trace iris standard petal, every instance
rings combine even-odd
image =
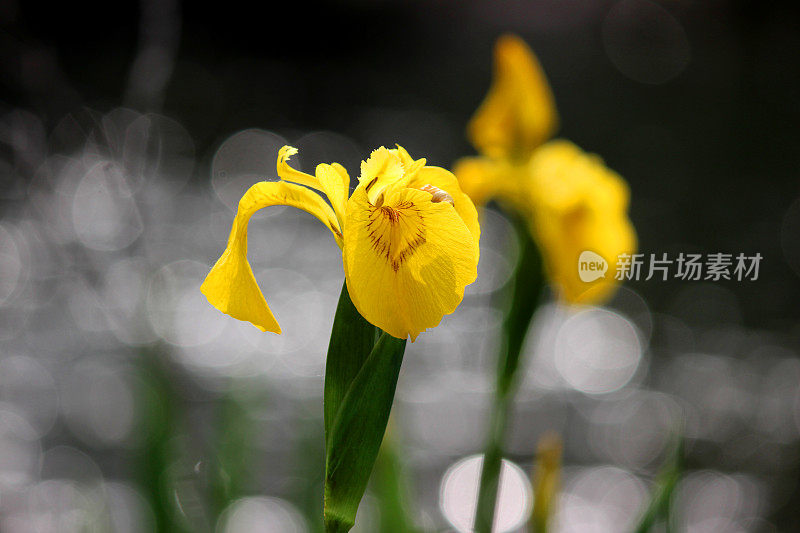
[[[361,172],[359,178],[359,184],[365,188],[370,204],[376,204],[379,198],[388,187],[403,188],[411,176],[406,173],[401,159],[398,153],[381,146],[372,152],[367,160],[361,162]]]
[[[415,160],[409,154],[402,146],[396,144],[396,149],[391,149],[390,152],[395,153],[400,159],[403,165],[405,174],[409,179],[413,179],[414,175],[422,168],[426,165],[426,159],[422,158]]]
[[[506,35],[498,39],[495,48],[494,77],[488,94],[468,125],[468,137],[477,150],[487,156],[519,160],[526,159],[534,149],[550,137],[557,127],[558,118],[552,93],[538,60],[524,41],[515,35]]]
[[[415,339],[420,332],[436,326],[444,315],[453,312],[462,300],[465,286],[474,281],[477,275],[477,244],[470,230],[449,202],[433,202],[431,193],[415,189],[404,189],[384,199],[384,203],[377,207],[371,203],[365,186],[359,186],[348,201],[344,238],[343,256],[348,290],[357,309],[367,320],[395,337]]]
[[[226,249],[207,276],[201,287],[201,291],[213,306],[234,318],[250,322],[262,331],[282,332],[280,327],[268,306],[253,274],[247,258],[247,229],[250,218],[259,209],[274,205],[287,205],[303,209],[316,217],[330,229],[340,246],[342,242],[341,230],[333,210],[319,195],[304,187],[286,182],[261,182],[252,186],[240,200],[237,213],[229,237]]]

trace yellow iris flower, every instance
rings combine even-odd
[[[282,181],[256,183],[242,197],[225,250],[202,284],[201,291],[217,309],[237,319],[250,322],[261,330],[280,333],[281,329],[261,293],[247,259],[247,228],[250,217],[259,209],[274,205],[288,205],[307,211],[328,227],[341,249],[347,288],[352,302],[366,320],[395,337],[415,339],[420,332],[436,326],[444,315],[453,312],[463,298],[465,286],[476,280],[480,231],[477,212],[470,198],[462,192],[454,175],[445,169],[425,165],[426,159],[413,160],[403,148],[374,150],[366,161],[362,161],[359,182],[352,195],[348,195],[350,179],[345,169],[338,163],[317,165],[314,176],[293,169],[287,161],[298,150],[285,145],[279,152],[276,169]]]
[[[558,118],[551,90],[535,56],[522,39],[511,34],[498,39],[495,50],[495,74],[489,92],[468,126],[468,137],[482,156],[460,159],[453,168],[463,190],[480,206],[493,198],[522,215],[528,222],[532,236],[541,250],[547,274],[562,298],[571,303],[600,303],[614,292],[616,263],[619,253],[633,253],[636,247],[636,234],[627,214],[629,191],[624,179],[605,166],[598,156],[586,153],[565,139],[547,142],[557,128]],[[589,282],[581,281],[577,271],[580,253],[587,250],[600,254],[609,264],[605,277]]]

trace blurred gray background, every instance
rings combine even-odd
[[[565,137],[606,159],[632,186],[631,214],[643,253],[759,253],[764,257],[757,282],[640,281],[626,284],[604,309],[566,309],[551,303],[540,309],[526,351],[526,375],[520,387],[499,516],[499,531],[520,531],[531,500],[528,477],[539,436],[554,429],[565,439],[564,483],[554,527],[558,532],[616,532],[632,526],[669,449],[671,432],[683,423],[687,440],[687,470],[676,495],[676,530],[693,532],[792,531],[800,516],[800,328],[800,212],[797,85],[800,38],[796,5],[760,2],[665,0],[301,2],[254,6],[244,2],[57,3],[0,1],[0,532],[139,531],[320,532],[323,455],[322,390],[325,351],[343,275],[339,250],[323,226],[301,211],[277,207],[262,211],[250,224],[250,261],[284,333],[278,337],[225,317],[207,304],[197,287],[225,245],[238,198],[255,180],[274,180],[276,151],[286,142],[300,148],[295,164],[309,172],[320,162],[339,161],[356,177],[359,163],[376,146],[398,144],[442,167],[472,152],[463,129],[489,86],[493,40],[503,32],[517,32],[535,49],[553,87]],[[458,311],[408,347],[396,400],[392,435],[412,489],[411,512],[427,531],[467,531],[492,382],[502,295],[517,253],[510,223],[491,208],[484,215],[479,275]],[[360,509],[359,532],[388,531],[379,492],[371,488]]]

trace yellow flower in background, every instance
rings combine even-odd
[[[247,228],[250,217],[259,209],[274,205],[288,205],[308,211],[329,228],[342,252],[347,287],[351,300],[366,320],[395,337],[415,339],[420,332],[438,325],[443,315],[452,313],[462,300],[465,287],[476,279],[480,231],[476,210],[470,198],[462,192],[454,175],[445,169],[425,165],[426,159],[413,160],[403,148],[374,150],[368,159],[362,162],[358,187],[348,196],[350,179],[345,169],[337,163],[317,165],[314,176],[293,169],[287,162],[298,150],[285,145],[278,153],[277,170],[282,181],[256,183],[241,198],[226,249],[202,284],[201,290],[213,306],[235,318],[250,322],[261,330],[280,333],[281,329],[261,293],[247,259]],[[329,199],[329,204],[311,188],[319,191]]]
[[[598,156],[586,153],[572,143],[563,140],[547,141],[557,128],[558,118],[551,90],[534,54],[520,37],[509,35],[498,38],[495,50],[495,70],[492,85],[485,99],[468,125],[468,137],[481,155],[460,159],[453,168],[463,190],[480,206],[493,199],[524,217],[541,251],[547,275],[556,288],[561,298],[571,303],[599,303],[611,296],[617,283],[614,278],[617,256],[623,253],[632,254],[637,246],[635,232],[627,214],[629,195],[627,185],[619,175],[606,167]],[[595,252],[608,262],[606,276],[588,282],[581,280],[578,273],[579,256],[585,251]]]
[[[636,247],[636,236],[627,214],[629,192],[626,184],[620,176],[605,166],[599,157],[584,152],[567,140],[556,140],[545,144],[534,152],[528,164],[532,213],[532,224],[536,241],[543,252],[548,275],[566,301],[574,303],[599,303],[609,298],[616,288],[615,274],[617,256],[622,253],[633,253]],[[579,260],[583,251],[592,251],[608,261],[608,269],[604,276],[590,282],[581,280],[579,274]]]
[[[479,152],[494,159],[524,159],[534,149],[551,137],[558,125],[558,118],[552,93],[546,78],[537,59],[524,41],[517,36],[506,35],[499,38],[495,46],[494,78],[488,94],[468,125],[468,137]]]

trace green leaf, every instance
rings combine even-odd
[[[397,435],[397,427],[393,419],[390,419],[376,462],[371,482],[371,486],[379,502],[380,518],[380,533],[421,533],[413,518],[410,484],[405,464],[401,456],[401,450]]]
[[[216,422],[213,429],[213,451],[210,455],[209,499],[212,513],[218,519],[229,504],[244,495],[254,473],[250,467],[253,461],[252,441],[254,436],[253,425],[249,412],[250,406],[256,404],[264,406],[269,400],[266,391],[255,388],[245,388],[244,379],[231,383],[228,389],[216,404],[217,411]]]
[[[681,477],[683,468],[684,442],[682,428],[674,436],[674,442],[671,455],[667,459],[661,470],[656,478],[650,500],[643,512],[637,525],[633,531],[637,533],[649,533],[659,521],[663,521],[665,525],[664,531],[671,531],[670,522],[670,509],[674,491]]]
[[[324,520],[326,533],[348,532],[354,524],[357,511],[376,459],[389,417],[406,343],[405,339],[401,340],[383,333],[351,383],[346,393],[340,402],[334,422],[330,425],[327,441]]]
[[[335,316],[327,356],[324,389],[324,414],[325,442],[328,443],[331,429],[341,403],[353,381],[375,345],[378,329],[363,318],[351,301],[345,283],[342,289]]]
[[[142,348],[136,361],[140,384],[136,394],[137,410],[141,417],[141,431],[144,436],[143,446],[136,456],[136,467],[137,477],[154,515],[154,531],[159,532],[171,531],[180,532],[188,530],[175,517],[173,510],[175,498],[164,478],[175,458],[175,443],[181,432],[184,414],[166,362],[170,358],[165,346],[158,344],[151,347]]]

